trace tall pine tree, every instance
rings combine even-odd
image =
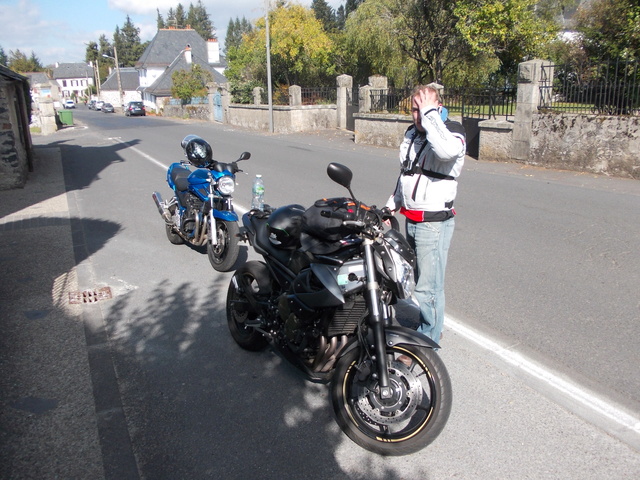
[[[191,26],[191,28],[197,31],[203,39],[207,40],[216,38],[214,30],[214,26],[206,9],[200,0],[198,0],[197,5],[190,4],[190,5],[187,17],[187,24]]]

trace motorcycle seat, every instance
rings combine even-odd
[[[171,178],[177,190],[182,191],[186,191],[189,185],[188,178],[191,173],[191,171],[185,167],[180,166],[172,169],[171,174]]]

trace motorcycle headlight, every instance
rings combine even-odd
[[[395,281],[398,288],[398,296],[404,299],[408,298],[412,295],[415,285],[414,271],[412,265],[406,260],[399,253],[392,249],[389,249],[390,257],[393,263],[395,272]]]
[[[221,194],[226,195],[231,195],[234,191],[235,187],[235,183],[233,179],[229,176],[223,176],[218,181],[217,187]]]

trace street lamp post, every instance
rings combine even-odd
[[[114,41],[114,57],[104,54],[102,56],[107,58],[111,58],[115,60],[116,72],[118,85],[118,89],[120,104],[121,109],[123,105],[122,87],[120,73],[119,64],[118,62],[117,49]]]

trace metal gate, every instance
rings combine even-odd
[[[218,122],[223,122],[223,117],[222,96],[220,91],[216,91],[213,95],[214,120]]]
[[[479,123],[484,120],[502,117],[506,119],[513,118],[515,110],[516,87],[505,87],[501,88],[487,88],[475,90],[459,89],[446,89],[444,97],[444,104],[450,112],[461,111],[462,124],[465,129],[467,155],[477,159],[479,157],[480,137]]]

